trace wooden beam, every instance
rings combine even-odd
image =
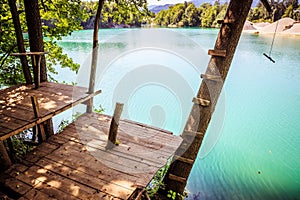
[[[31,100],[34,113],[35,118],[40,118],[41,114],[40,113],[38,101],[36,96],[31,96]],[[44,141],[46,140],[46,136],[44,128],[45,127],[41,124],[36,125],[38,126],[38,130],[39,140]]]
[[[112,118],[110,127],[109,132],[108,140],[107,145],[107,149],[111,149],[112,148],[116,145],[117,137],[117,133],[120,119],[124,104],[120,103],[116,103],[116,108],[115,106],[114,114]]]

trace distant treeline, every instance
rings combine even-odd
[[[114,1],[106,1],[103,7],[101,18],[101,28],[126,27],[139,27],[143,24],[150,23],[151,19],[156,15],[150,12],[147,7],[147,4],[143,3],[143,4],[138,6],[134,4],[130,3],[131,4],[125,4],[117,3]],[[92,2],[82,2],[82,9],[86,12],[90,16],[86,21],[80,22],[84,29],[92,29],[94,25],[95,16],[98,3]]]
[[[228,5],[227,3],[221,5],[218,0],[214,4],[204,3],[197,8],[193,3],[187,3],[187,2],[170,6],[167,10],[163,10],[158,13],[153,20],[154,24],[162,26],[173,26],[184,27],[182,26],[218,28],[221,25],[217,23],[218,20],[222,20],[225,16]],[[260,2],[254,9],[253,7],[249,13],[248,20],[254,22],[260,22],[267,21],[272,22],[284,17],[289,17],[299,21],[300,13],[300,7],[298,4],[298,0],[284,0],[279,2],[272,0],[270,4],[273,9],[273,13],[268,13],[262,4]]]
[[[197,7],[191,2],[180,3],[169,7],[167,10],[163,10],[156,14],[156,15],[148,10],[146,3],[138,7],[134,4],[118,4],[114,1],[107,1],[104,5],[102,15],[101,26],[102,28],[123,27],[139,27],[143,24],[152,24],[160,26],[191,27],[200,27],[217,28],[221,25],[216,22],[224,18],[228,5],[227,3],[222,4],[217,0],[214,4],[204,3],[198,7]],[[273,13],[268,13],[262,4],[260,3],[255,7],[250,9],[248,20],[254,22],[261,22],[266,21],[270,22],[285,17],[289,17],[299,21],[300,15],[300,7],[298,4],[298,0],[285,0],[278,2],[274,0],[270,0],[270,4],[273,9]],[[84,29],[92,29],[94,22],[97,5],[95,2],[82,2],[82,9],[90,16],[87,20],[80,22]]]

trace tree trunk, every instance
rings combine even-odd
[[[24,0],[24,4],[25,8],[26,18],[28,29],[29,40],[30,46],[30,51],[33,52],[44,52],[44,47],[42,29],[41,19],[39,9],[38,0]],[[45,58],[46,57],[42,56],[40,67],[40,78],[41,82],[47,81],[47,75]]]
[[[95,85],[95,80],[96,72],[98,57],[98,45],[99,47],[98,40],[98,35],[100,19],[101,13],[103,6],[105,0],[99,0],[99,3],[96,15],[94,24],[93,41],[92,61],[91,68],[90,76],[89,89],[89,94],[90,94],[94,93]],[[87,112],[90,113],[93,111],[93,98],[91,98],[88,103],[87,108]]]
[[[24,0],[24,4],[25,8],[26,18],[28,29],[29,40],[30,46],[30,51],[33,52],[44,52],[44,45],[43,40],[42,27],[39,7],[38,0]],[[47,74],[45,57],[43,56],[42,55],[40,66],[40,81],[43,82],[47,81]],[[54,133],[53,128],[52,119],[50,119],[45,122],[44,128],[48,136],[53,135]]]
[[[210,51],[212,56],[210,60],[205,74],[199,90],[197,96],[194,100],[194,104],[182,136],[184,140],[176,152],[171,165],[164,179],[164,183],[166,187],[165,192],[171,190],[181,194],[183,193],[191,170],[196,159],[199,150],[213,113],[218,99],[231,64],[244,24],[252,3],[252,0],[231,0],[226,14],[217,39],[215,44],[214,51]]]
[[[11,11],[13,21],[15,30],[18,48],[18,49],[20,53],[24,53],[25,52],[24,41],[22,32],[20,22],[19,16],[16,4],[16,0],[9,0],[10,11]],[[26,56],[20,56],[20,60],[22,65],[23,72],[26,82],[26,84],[32,84],[32,79],[30,71],[28,65],[28,61]]]

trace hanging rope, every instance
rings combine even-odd
[[[276,24],[275,30],[272,41],[269,53],[269,55],[268,55],[265,53],[263,53],[264,56],[268,58],[271,62],[275,63],[275,60],[272,59],[271,54],[272,52],[275,39],[275,37],[276,35],[279,22],[279,19]]]

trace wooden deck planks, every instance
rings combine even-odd
[[[64,111],[78,104],[86,101],[90,98],[100,93],[102,91],[98,91],[93,94],[87,94],[87,88],[62,84],[47,82],[43,82],[38,89],[34,89],[32,85],[24,85],[11,87],[0,91],[0,140],[4,140],[11,136],[19,133],[25,130],[43,122]],[[33,112],[30,96],[34,96],[33,95],[37,97],[40,109],[41,114],[41,118],[35,118]]]
[[[180,144],[182,139],[159,129],[131,122],[121,121],[120,126],[121,130],[117,137],[121,144],[111,150],[105,150],[107,138],[108,128],[104,123],[109,123],[109,116],[101,115],[91,113],[82,115],[62,132],[51,137],[23,159],[22,164],[15,164],[3,174],[8,177],[1,181],[5,186],[10,188],[23,199],[127,199],[138,188],[143,188],[147,186],[159,168],[166,164],[167,160],[175,151]],[[145,136],[148,132],[156,142],[151,146],[145,144]],[[129,130],[132,126],[131,138],[136,138],[133,142],[130,138],[125,140],[128,135],[124,130]],[[155,145],[162,147],[164,151],[156,150]],[[89,122],[89,130],[94,130],[90,132],[86,128],[87,122]]]

